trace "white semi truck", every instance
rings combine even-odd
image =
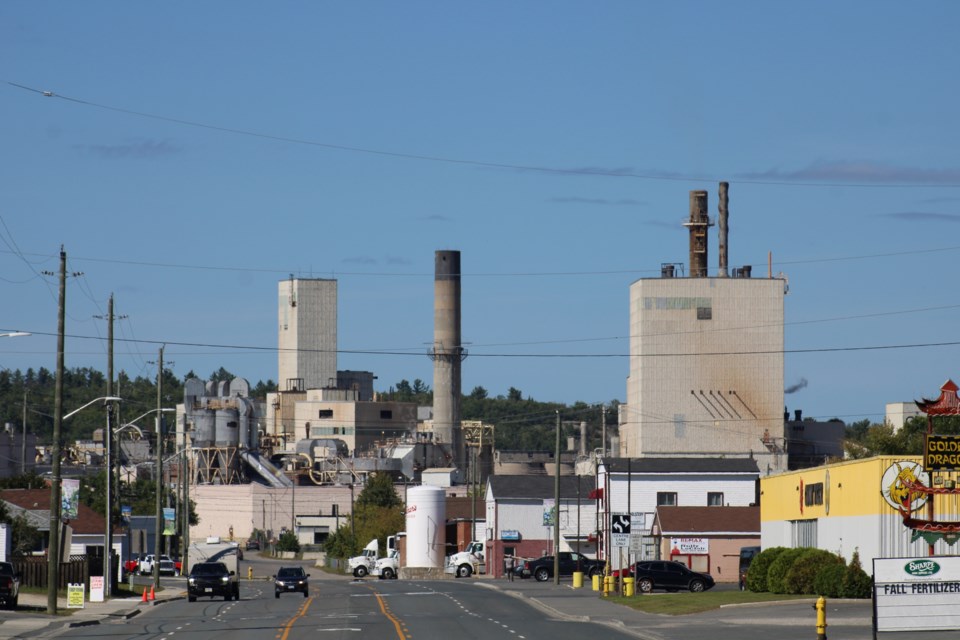
[[[364,577],[373,571],[377,559],[378,551],[378,540],[373,538],[366,546],[360,555],[352,557],[348,559],[348,567],[355,578],[360,578]]]
[[[448,557],[444,571],[449,574],[454,574],[458,577],[469,577],[475,573],[480,574],[485,572],[485,546],[483,542],[477,541],[473,541],[469,543],[464,551],[456,553]]]

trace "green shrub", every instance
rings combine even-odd
[[[296,535],[293,531],[288,530],[282,533],[276,546],[277,550],[283,552],[291,551],[296,552],[300,552],[300,545]]]
[[[767,572],[767,585],[768,589],[771,593],[782,594],[788,593],[785,580],[788,571],[790,570],[797,558],[807,550],[807,548],[789,548],[780,554],[771,564]]]
[[[795,594],[816,594],[815,581],[820,572],[827,567],[838,565],[844,567],[843,559],[830,552],[815,548],[809,548],[804,550],[796,559],[785,575],[784,582],[786,593]]]
[[[838,563],[823,567],[816,577],[814,583],[815,593],[828,598],[841,598],[843,581],[847,570],[846,564],[842,561]]]
[[[870,598],[872,595],[872,578],[862,568],[858,550],[855,550],[850,562],[846,569],[843,579],[841,593],[841,597],[848,598]]]
[[[747,572],[746,584],[746,588],[753,592],[765,592],[768,590],[767,579],[767,572],[771,563],[787,548],[783,547],[772,547],[763,550],[752,559]]]

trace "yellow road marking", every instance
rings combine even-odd
[[[290,619],[283,629],[282,634],[277,637],[281,640],[286,640],[293,625],[297,620],[305,615],[314,598],[311,595],[294,617]]]
[[[382,612],[394,625],[399,640],[405,640],[410,636],[404,634],[404,630],[402,628],[402,624],[388,609],[384,600],[379,593],[373,592],[376,598]]]

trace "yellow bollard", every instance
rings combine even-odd
[[[827,640],[826,631],[827,624],[826,619],[826,599],[821,595],[816,602],[815,607],[817,614],[816,626],[817,628],[817,640]]]
[[[600,574],[594,574],[592,577],[592,591],[600,591],[600,581],[602,577]]]
[[[614,576],[604,576],[604,582],[603,595],[606,596],[610,594],[614,589],[613,585],[614,585]]]
[[[248,567],[248,580],[252,580],[253,578],[253,571],[252,567]]]
[[[634,577],[623,577],[624,592],[624,596],[630,597],[634,595]]]
[[[575,571],[573,574],[573,588],[582,588],[583,584],[583,572],[579,571]]]

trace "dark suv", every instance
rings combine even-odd
[[[7,608],[14,609],[18,606],[18,601],[20,582],[20,576],[15,570],[13,565],[8,562],[0,562],[0,599]]]
[[[282,567],[278,571],[275,577],[275,597],[279,598],[281,593],[288,592],[301,592],[304,597],[308,597],[308,581],[309,575],[304,572],[303,568],[299,567]]]
[[[634,570],[637,590],[646,594],[656,589],[663,589],[670,591],[688,590],[694,592],[701,592],[711,588],[715,585],[715,581],[710,574],[694,572],[681,563],[673,561],[645,561],[636,563]]]
[[[559,576],[572,576],[574,572],[579,571],[590,577],[603,572],[604,562],[588,558],[581,554],[574,552],[559,552]],[[524,562],[521,577],[532,576],[538,581],[543,582],[553,579],[554,565],[554,556],[544,556],[537,559]]]
[[[227,602],[233,598],[239,600],[239,583],[234,571],[229,571],[226,565],[221,562],[204,562],[195,564],[191,570],[188,579],[188,600],[193,603],[197,597],[215,597],[222,596]]]

